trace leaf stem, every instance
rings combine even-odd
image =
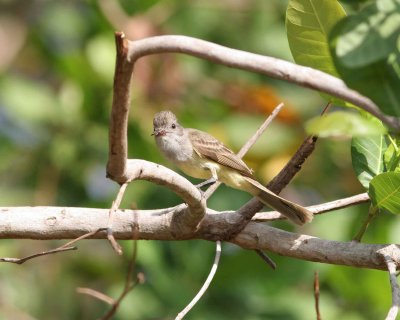
[[[388,133],[388,138],[390,141],[390,142],[394,149],[394,156],[393,154],[388,164],[389,168],[388,171],[396,171],[396,169],[398,166],[400,162],[400,150],[395,139],[389,134]]]
[[[356,235],[353,239],[353,241],[360,242],[370,223],[376,215],[378,211],[378,208],[375,206],[371,204],[368,215],[364,221],[362,226]]]
[[[399,147],[398,147],[396,142],[390,134],[387,135],[389,139],[395,150],[395,151],[397,155],[399,151]]]

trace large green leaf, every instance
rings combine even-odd
[[[400,173],[391,172],[387,172],[379,175],[372,179],[370,183],[369,195],[372,202],[374,206],[379,208],[388,210],[392,213],[399,214],[400,212]]]
[[[351,148],[352,164],[358,179],[364,188],[368,189],[371,179],[385,171],[384,156],[388,146],[384,135],[375,135],[377,136],[365,137],[356,137],[352,139]]]
[[[333,60],[337,70],[347,85],[372,99],[385,113],[396,116],[400,116],[400,18],[400,0],[378,0],[363,9],[359,14],[346,18],[339,22],[332,31],[330,41]]]
[[[358,67],[367,65],[387,58],[396,48],[400,30],[400,11],[397,6],[400,6],[400,0],[380,0],[366,7],[359,14],[349,17],[344,24],[341,30],[341,34],[336,45],[336,53],[345,67]]]
[[[353,113],[341,111],[337,111],[321,116],[319,116],[308,121],[306,125],[306,129],[309,134],[313,134],[322,137],[342,137],[365,136],[378,135],[386,133],[386,128],[379,122],[374,121],[368,118],[364,117],[357,113]]]
[[[332,60],[328,42],[328,36],[334,25],[346,15],[344,10],[337,0],[290,0],[288,6],[286,13],[286,26],[288,39],[291,52],[296,63],[323,71],[334,76],[338,75]]]

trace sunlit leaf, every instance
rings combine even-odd
[[[380,0],[369,5],[359,14],[344,19],[334,28],[330,37],[330,41],[333,59],[337,70],[347,85],[372,99],[385,113],[396,116],[400,116],[400,41],[399,37],[400,27],[400,13],[398,9],[400,0]]]
[[[321,137],[365,136],[385,134],[386,130],[382,125],[355,113],[339,111],[320,116],[312,119],[306,123],[306,129],[308,133],[317,135]]]
[[[400,213],[400,173],[391,172],[387,172],[379,175],[372,179],[370,184],[369,195],[374,206],[379,208],[384,209],[396,214]]]
[[[376,176],[380,174],[384,171],[384,155],[387,148],[387,143],[384,135],[375,135],[377,136],[365,137],[357,137],[352,139],[351,150],[352,164],[358,179],[364,188],[368,189],[370,181]]]
[[[384,162],[386,167],[386,171],[391,171],[400,172],[400,152],[399,148],[400,144],[400,140],[398,139],[392,139],[392,140],[384,154]]]
[[[358,14],[347,18],[341,29],[341,34],[336,43],[336,55],[344,66],[352,68],[363,66],[385,59],[396,50],[397,40],[399,36],[400,28],[400,11],[396,6],[400,5],[400,0],[380,0],[368,6]]]
[[[286,26],[288,39],[291,52],[296,63],[314,68],[323,71],[337,77],[337,73],[331,57],[328,42],[328,36],[334,25],[346,15],[344,10],[338,1],[332,0],[291,0],[289,2],[286,14]]]

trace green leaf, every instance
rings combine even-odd
[[[368,189],[371,179],[385,171],[384,159],[384,155],[387,149],[387,143],[384,135],[377,135],[377,136],[367,137],[357,137],[352,139],[351,148],[352,164],[358,179],[364,188]]]
[[[396,214],[400,213],[400,173],[391,172],[387,172],[379,175],[372,179],[370,183],[369,195],[373,205],[378,208],[382,209],[386,209],[392,213]]]
[[[338,75],[332,60],[328,42],[328,36],[334,25],[340,20],[346,16],[345,11],[337,0],[290,0],[288,6],[286,13],[286,26],[290,50],[296,63],[323,71],[334,76]]]
[[[336,45],[336,53],[341,62],[344,66],[353,68],[367,65],[386,58],[396,49],[396,45],[400,30],[400,10],[395,7],[400,4],[400,0],[381,0],[368,6],[358,14],[347,18],[341,30],[341,34]]]
[[[400,12],[398,8],[400,0],[380,0],[367,6],[358,14],[344,19],[337,24],[330,35],[330,42],[333,60],[337,70],[347,85],[372,99],[385,113],[396,116],[400,116],[400,40],[399,36],[400,28]]]
[[[400,140],[398,139],[393,139],[392,137],[390,144],[384,154],[384,162],[386,167],[386,171],[389,171],[400,172],[400,149],[399,151]]]
[[[381,125],[381,124],[361,116],[360,114],[352,113],[341,111],[337,111],[318,117],[312,119],[306,123],[306,129],[309,134],[314,134],[322,137],[365,136],[378,135],[386,133],[386,128]]]

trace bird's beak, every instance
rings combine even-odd
[[[166,131],[162,129],[163,130],[154,130],[152,134],[152,135],[156,137],[160,136],[164,136],[166,135]]]

